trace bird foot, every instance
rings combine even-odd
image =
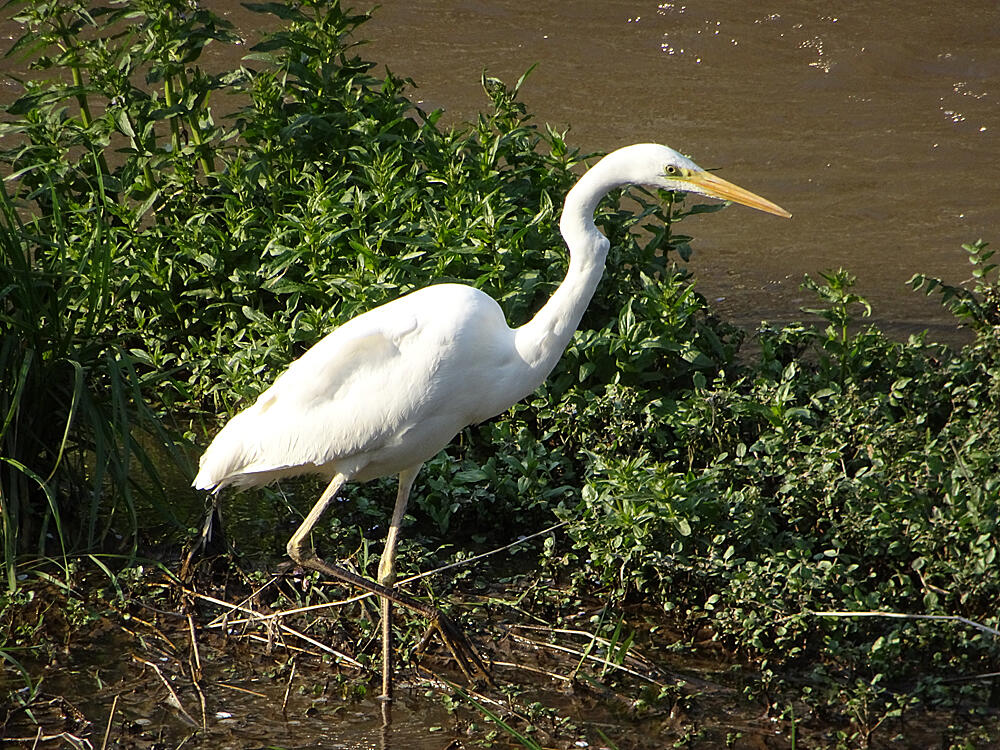
[[[431,618],[431,622],[417,646],[415,652],[418,658],[422,655],[434,633],[438,634],[456,663],[470,683],[483,681],[493,688],[495,684],[489,670],[464,632],[455,622],[439,611],[435,616]]]
[[[496,687],[487,667],[466,635],[452,620],[435,608],[412,598],[395,589],[376,583],[344,568],[330,564],[315,555],[311,549],[303,550],[289,545],[289,551],[296,563],[306,568],[316,570],[388,599],[400,605],[420,613],[429,618],[430,624],[417,646],[416,653],[418,657],[422,654],[433,635],[438,634],[458,666],[471,684],[481,680],[492,687]]]
[[[193,579],[195,567],[200,557],[213,557],[227,554],[235,558],[235,551],[225,533],[218,504],[213,496],[210,502],[201,530],[184,557],[178,576],[181,581],[189,582]]]

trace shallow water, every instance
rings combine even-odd
[[[958,283],[972,276],[961,244],[979,239],[1000,243],[1000,185],[996,166],[1000,148],[1000,17],[990,0],[972,0],[957,5],[883,1],[839,3],[835,10],[802,0],[772,0],[768,4],[669,2],[654,0],[534,3],[517,0],[387,0],[360,32],[370,42],[362,54],[417,82],[413,97],[425,110],[444,109],[446,123],[467,120],[489,105],[479,83],[483,70],[511,84],[532,65],[537,66],[523,86],[522,97],[537,120],[570,131],[569,141],[586,152],[649,140],[664,142],[793,212],[790,222],[739,207],[687,220],[681,230],[696,237],[691,265],[702,291],[732,320],[747,325],[800,318],[800,308],[814,301],[799,289],[803,275],[843,266],[856,274],[879,322],[900,333],[927,328],[947,339],[955,321],[937,302],[910,291],[904,282],[917,271]],[[235,4],[214,0],[205,4],[229,18],[250,42],[267,20]],[[215,45],[206,48],[207,64],[238,65],[250,45]],[[0,44],[17,36],[8,20],[0,26]],[[18,71],[17,60],[0,61],[0,71]],[[9,100],[14,90],[9,83],[0,88],[0,100]]]
[[[520,747],[463,697],[445,698],[452,690],[405,663],[397,671],[396,697],[387,726],[373,674],[319,658],[315,648],[293,634],[294,628],[359,655],[379,650],[375,642],[337,643],[337,612],[283,619],[293,631],[276,631],[270,651],[265,627],[240,625],[236,614],[225,638],[210,622],[221,610],[189,589],[185,606],[194,612],[190,625],[184,613],[155,593],[172,588],[150,580],[145,604],[131,598],[123,613],[78,624],[59,637],[58,617],[44,620],[50,635],[66,644],[47,664],[30,664],[40,692],[31,702],[31,711],[0,712],[0,737],[29,747],[38,731],[47,739],[37,747],[100,747],[106,731],[110,746],[140,750],[170,747],[229,749],[256,747],[404,750],[459,750],[463,747]],[[494,677],[508,692],[493,687],[474,694],[476,700],[523,732],[529,715],[537,729],[534,739],[544,747],[612,747],[651,750],[688,735],[701,741],[695,747],[721,747],[736,732],[753,748],[786,746],[789,724],[766,716],[761,705],[743,700],[725,655],[664,653],[648,661],[633,648],[623,663],[646,674],[646,679],[633,682],[577,662],[588,639],[517,623],[500,613],[470,632],[484,653],[494,658]],[[37,590],[39,601],[60,601],[61,592]],[[472,692],[455,670],[445,668],[444,676]],[[0,674],[0,690],[17,689]],[[438,668],[440,661],[429,657],[427,667]],[[564,676],[572,672],[580,677],[572,683]],[[226,597],[222,591],[213,590],[212,597]],[[602,742],[601,731],[615,744]],[[662,686],[665,698],[654,698]]]
[[[881,0],[820,5],[802,0],[773,0],[767,3],[637,1],[528,3],[516,1],[432,0],[416,3],[389,0],[362,31],[372,41],[367,56],[418,82],[416,97],[426,109],[442,107],[455,121],[470,118],[487,103],[478,83],[481,70],[512,83],[531,65],[538,65],[523,87],[523,98],[539,121],[570,129],[571,141],[586,150],[607,150],[642,140],[663,141],[793,212],[790,222],[741,208],[686,220],[682,230],[696,238],[692,267],[704,292],[731,318],[753,327],[761,320],[798,318],[800,306],[813,302],[798,289],[803,275],[843,266],[859,276],[859,288],[873,303],[877,319],[900,331],[951,325],[953,318],[936,303],[910,291],[905,282],[915,271],[940,276],[955,284],[971,276],[962,244],[980,238],[1000,243],[1000,182],[997,178],[1000,132],[1000,20],[994,1],[974,0],[956,5]]]

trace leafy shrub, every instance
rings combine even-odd
[[[979,324],[977,340],[958,353],[914,335],[906,342],[893,342],[871,327],[849,334],[853,307],[868,308],[850,289],[853,279],[839,271],[807,283],[826,303],[815,311],[830,322],[824,330],[798,325],[758,331],[759,355],[656,407],[651,421],[679,442],[656,440],[629,455],[601,454],[589,475],[571,532],[589,575],[596,571],[617,596],[651,599],[689,625],[710,624],[721,641],[772,668],[807,668],[827,690],[832,675],[859,677],[883,701],[892,702],[893,690],[953,701],[972,688],[942,684],[942,678],[996,670],[1000,651],[994,635],[954,623],[812,616],[826,611],[885,612],[964,617],[997,628],[1000,462],[993,447],[1000,438],[1000,396],[995,377],[1000,351],[995,328]]]

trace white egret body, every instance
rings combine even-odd
[[[440,451],[464,427],[494,417],[534,391],[553,369],[577,327],[603,273],[609,242],[592,221],[597,204],[610,190],[632,184],[700,194],[736,202],[781,216],[791,215],[773,203],[710,174],[674,150],[657,144],[638,144],[611,153],[589,170],[567,195],[559,227],[571,254],[568,273],[551,298],[525,326],[510,328],[498,303],[480,290],[460,284],[442,284],[424,288],[358,316],[334,330],[293,363],[255,403],[228,422],[202,456],[194,487],[217,492],[225,486],[259,486],[281,477],[309,473],[323,474],[331,483],[287,545],[295,562],[349,580],[383,596],[384,694],[391,697],[390,598],[430,615],[464,671],[486,672],[474,651],[457,629],[436,611],[394,591],[394,557],[411,485],[422,463]],[[399,492],[376,584],[321,561],[304,540],[345,481],[363,481],[399,473]]]

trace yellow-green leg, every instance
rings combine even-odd
[[[397,495],[393,514],[387,534],[384,550],[380,560],[378,575],[378,584],[392,590],[396,581],[395,561],[401,527],[408,503],[409,494],[420,467],[418,466],[399,473]],[[395,658],[392,631],[392,611],[393,603],[390,598],[381,597],[382,621],[383,669],[382,699],[390,702],[393,698],[393,678]]]
[[[379,582],[372,581],[339,566],[332,565],[319,558],[308,541],[309,534],[348,478],[342,474],[335,475],[287,544],[287,553],[299,565],[342,580],[381,597],[382,602],[383,650],[383,696],[388,703],[392,697],[392,679],[394,660],[391,631],[391,603],[399,604],[429,617],[430,625],[422,641],[422,646],[434,632],[438,633],[459,667],[471,682],[480,677],[493,684],[487,668],[461,629],[436,608],[395,590],[395,557],[402,522],[413,482],[420,466],[400,472],[396,503],[379,568]]]

